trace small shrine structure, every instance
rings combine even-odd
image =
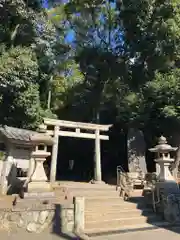
[[[36,147],[31,138],[40,134],[41,138],[43,137],[45,139],[50,138],[46,134],[24,129],[16,128],[8,126],[0,127],[0,152],[2,153],[0,159],[0,189],[2,194],[6,194],[7,192],[11,192],[16,186],[21,185],[22,182],[26,181],[28,177],[33,166],[32,154]]]

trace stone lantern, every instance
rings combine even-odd
[[[35,192],[50,191],[50,183],[49,183],[46,175],[45,172],[43,164],[45,162],[46,158],[50,156],[52,154],[49,152],[47,152],[47,146],[50,145],[50,147],[53,143],[53,139],[49,136],[45,134],[39,133],[36,134],[31,136],[31,140],[32,144],[35,148],[31,155],[34,164],[30,167],[31,169],[32,174],[29,177],[29,181],[28,186],[27,188],[28,192]]]
[[[175,181],[175,180],[170,172],[169,167],[172,162],[174,162],[174,158],[173,160],[170,156],[170,152],[176,151],[178,149],[175,147],[170,146],[172,145],[167,144],[167,141],[165,137],[161,136],[159,139],[158,144],[153,148],[149,149],[150,152],[155,152],[157,157],[155,160],[158,166],[157,172],[158,176],[160,182],[171,181]]]

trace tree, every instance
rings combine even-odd
[[[0,104],[1,120],[1,124],[3,124],[21,127],[27,127],[34,128],[40,119],[40,112],[39,85],[38,86],[39,78],[39,74],[37,61],[36,56],[31,49],[27,48],[15,47],[3,52],[0,57],[0,92],[1,100]]]
[[[61,15],[62,9],[60,6],[56,7],[53,12],[56,21],[59,22],[60,16],[66,14],[65,23],[72,32],[73,30],[74,37],[72,42],[72,46],[74,49],[73,55],[77,64],[79,64],[81,72],[84,76],[84,83],[74,88],[75,92],[74,91],[75,98],[71,98],[73,102],[73,108],[79,108],[83,114],[82,119],[88,121],[97,120],[97,113],[101,113],[103,107],[105,111],[105,106],[104,102],[107,94],[105,94],[105,90],[113,88],[107,86],[109,83],[112,87],[112,82],[116,80],[122,73],[125,69],[123,60],[117,58],[121,58],[122,49],[120,45],[120,40],[121,36],[119,35],[118,28],[115,18],[116,13],[114,8],[111,5],[110,1],[102,2],[104,1],[92,1],[94,2],[86,1],[84,2],[70,1],[64,5],[63,14]]]
[[[95,98],[94,96],[103,96],[101,103],[103,107],[111,105],[115,110],[113,113],[124,128],[133,127],[141,128],[144,132],[146,140],[150,146],[154,140],[152,134],[157,135],[166,129],[167,124],[174,123],[179,124],[179,111],[177,107],[178,103],[179,93],[178,81],[179,75],[177,70],[179,66],[180,34],[180,12],[178,0],[164,1],[160,1],[142,0],[138,2],[131,0],[125,1],[107,1],[100,5],[96,2],[83,2],[70,1],[66,8],[70,24],[76,35],[75,41],[78,58],[83,73],[85,73],[85,80],[91,88],[84,88],[90,90],[85,94],[88,105],[94,100],[93,106],[99,104],[99,98]],[[111,65],[107,60],[107,54],[111,60]],[[111,9],[111,11],[107,11],[104,16],[104,9]],[[98,84],[101,88],[97,95]],[[111,28],[111,33],[109,34],[109,25]]]
[[[116,6],[119,12],[119,19],[121,26],[125,51],[128,58],[134,61],[128,66],[129,72],[129,76],[127,80],[131,91],[130,94],[134,96],[134,101],[129,104],[129,108],[132,109],[132,114],[130,114],[130,120],[129,124],[141,128],[144,132],[147,144],[147,148],[153,144],[154,138],[163,132],[164,133],[170,135],[171,133],[167,132],[168,126],[172,126],[170,130],[173,132],[172,127],[179,125],[178,108],[179,86],[178,80],[179,76],[178,70],[179,64],[180,36],[179,32],[180,28],[180,15],[179,2],[175,0],[169,1],[148,1],[144,0],[136,2],[131,0],[127,1],[116,1]],[[121,114],[123,109],[126,113],[126,107],[121,110],[120,108],[119,114]],[[151,162],[154,165],[152,160],[147,159],[147,162]],[[149,170],[152,170],[152,166],[149,166]]]
[[[62,45],[58,42],[59,38],[56,30],[52,24],[48,19],[48,15],[38,0],[29,1],[21,0],[8,0],[6,1],[2,1],[0,7],[0,35],[1,57],[0,55],[1,67],[0,73],[1,79],[0,94],[2,98],[1,107],[1,112],[2,116],[1,120],[1,124],[7,124],[17,126],[33,128],[39,123],[40,118],[47,113],[46,109],[47,95],[50,80],[58,61],[57,54],[57,48],[62,50]],[[19,113],[19,117],[14,117],[17,111]]]

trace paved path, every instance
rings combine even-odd
[[[59,234],[43,233],[38,234],[30,233],[26,233],[24,232],[16,234],[17,233],[9,234],[4,232],[0,232],[0,240],[32,240],[78,240],[77,237],[74,237],[70,235],[64,235],[64,236]]]
[[[180,234],[180,228],[173,228],[172,230],[160,229],[144,231],[138,232],[126,233],[118,235],[100,236],[91,238],[91,240],[145,240],[150,240],[154,239],[154,240],[158,239],[169,240],[179,240]],[[9,234],[0,232],[0,239],[3,240],[17,240],[15,239],[24,240],[78,240],[78,238],[66,235],[67,236],[62,236],[55,234],[45,233],[37,234],[25,233],[21,233],[10,235]]]
[[[95,237],[91,240],[154,240],[159,239],[168,240],[179,240],[180,236],[180,228],[175,228],[172,230],[160,229],[143,231],[137,232],[126,233],[118,235],[104,236],[99,237]]]

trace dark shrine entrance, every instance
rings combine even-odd
[[[57,180],[65,180],[78,181],[82,181],[89,182],[94,176],[94,141],[93,141],[89,139],[82,139],[68,138],[64,137],[64,138],[60,137],[59,142],[60,142],[58,151],[57,172]]]

